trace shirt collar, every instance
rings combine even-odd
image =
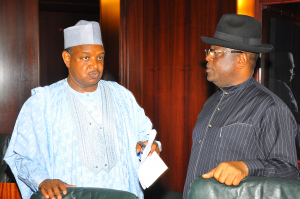
[[[66,85],[69,90],[73,93],[78,96],[92,96],[97,94],[98,93],[99,85],[96,90],[92,92],[89,92],[81,93],[73,89],[69,84],[67,80],[67,79],[68,78],[64,79]]]
[[[255,82],[257,81],[251,76],[251,77],[247,79],[247,80],[240,84],[232,86],[226,87],[222,87],[224,88],[219,87],[224,93],[225,94],[233,93],[233,92],[242,90],[250,85],[251,85]]]

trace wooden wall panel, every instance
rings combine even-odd
[[[16,183],[0,183],[0,198],[3,199],[22,199],[21,195],[19,191]]]
[[[119,81],[119,43],[120,21],[120,0],[100,0],[100,19],[102,38],[105,51],[105,61],[104,68],[113,74],[113,75],[118,83]]]
[[[139,0],[121,0],[120,13],[120,32],[119,39],[120,50],[119,54],[120,62],[120,84],[131,90],[135,95],[138,102],[141,102],[142,85],[141,87],[142,79],[143,53],[143,1]],[[129,67],[133,65],[135,67]]]
[[[38,0],[0,0],[0,134],[11,134],[19,112],[23,104],[30,95],[30,90],[33,88],[38,86],[39,78],[38,66],[39,64],[39,51],[38,28]]]
[[[206,81],[205,55],[204,49],[210,47],[201,42],[200,36],[213,36],[218,21],[224,13],[236,13],[236,0],[165,0],[122,0],[121,5],[121,24],[120,45],[121,63],[120,70],[124,72],[121,74],[122,84],[131,90],[153,123],[154,127],[159,132],[158,139],[162,142],[163,148],[161,156],[169,168],[162,178],[162,185],[165,190],[179,191],[183,190],[192,142],[192,132],[198,115],[207,99],[215,90],[214,85]]]

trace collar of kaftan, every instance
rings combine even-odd
[[[80,101],[72,92],[68,87],[64,81],[64,87],[65,87],[73,118],[77,135],[78,149],[79,151],[81,164],[84,165],[90,169],[96,174],[100,172],[103,169],[108,173],[115,165],[118,159],[117,157],[115,143],[116,130],[114,114],[113,101],[111,94],[110,88],[104,85],[99,83],[97,88],[100,93],[101,98],[98,104],[103,107],[99,107],[100,112],[102,112],[102,122],[99,123],[103,125],[98,125],[94,118],[90,114],[87,109]]]
[[[243,90],[247,87],[253,85],[256,81],[252,76],[245,81],[237,85],[226,87],[219,87],[220,89],[221,90],[226,93],[228,94],[231,93],[231,94],[237,92],[239,92]]]

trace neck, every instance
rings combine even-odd
[[[226,87],[235,86],[241,84],[249,79],[252,75],[248,75],[250,76],[246,76],[243,78],[239,78],[241,79],[234,81],[236,82],[231,82],[231,83],[226,85],[220,86],[218,86],[222,88]]]
[[[95,85],[85,86],[81,85],[75,81],[69,76],[68,75],[67,81],[70,87],[76,91],[80,93],[91,92],[95,91],[97,89],[98,85],[98,83],[94,84]]]
[[[244,70],[240,70],[238,75],[236,76],[239,78],[233,78],[236,80],[230,83],[232,84],[229,86],[233,86],[238,85],[246,81],[252,76],[253,76],[254,72],[254,71],[249,69],[249,67],[245,67],[247,68],[244,68]]]

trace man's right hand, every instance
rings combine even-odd
[[[223,162],[219,164],[216,168],[207,173],[202,175],[203,178],[207,179],[213,177],[218,181],[222,183],[224,183],[229,186],[233,185],[236,186],[241,182],[241,180],[248,176],[249,169],[245,163],[246,162],[240,161],[231,161],[227,162]]]
[[[52,199],[56,199],[54,195],[54,192],[57,197],[57,199],[61,199],[62,198],[61,194],[59,190],[59,188],[60,188],[65,196],[67,194],[67,190],[66,187],[77,187],[74,185],[69,185],[66,183],[58,179],[47,179],[40,183],[39,188],[44,197],[48,199],[48,198]]]

